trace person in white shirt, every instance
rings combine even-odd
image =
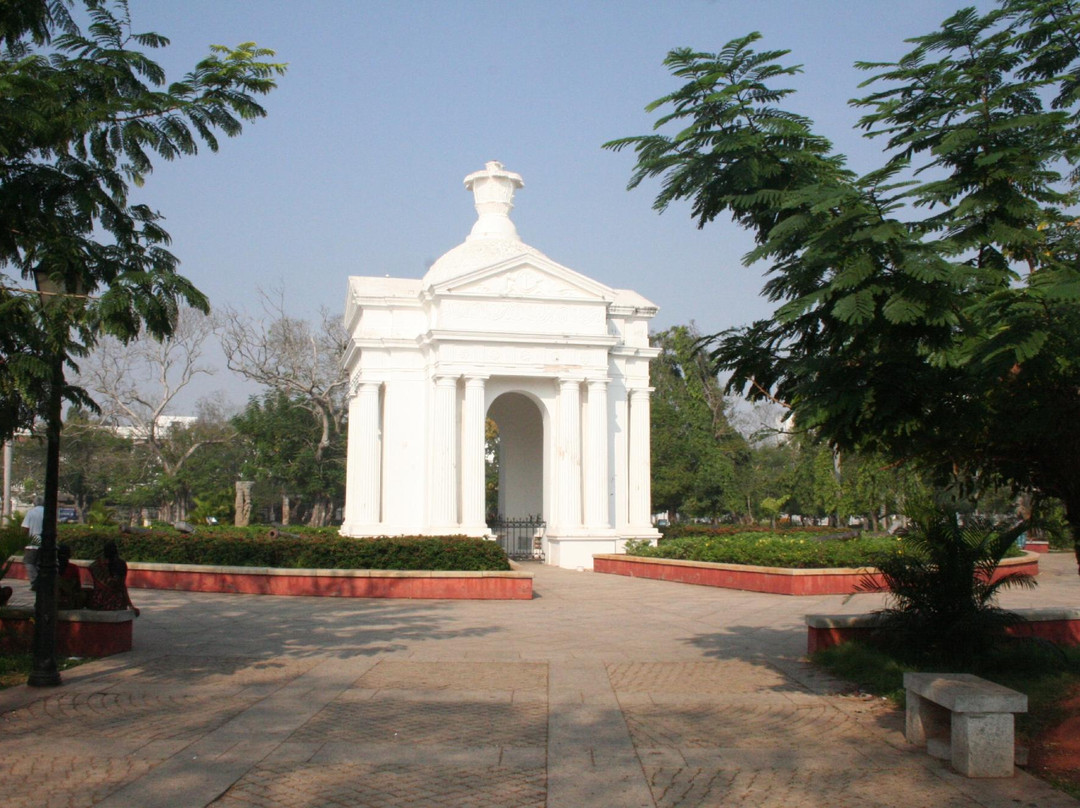
[[[38,558],[40,551],[42,528],[43,530],[44,511],[42,499],[37,496],[34,507],[28,510],[22,522],[22,528],[29,535],[30,540],[24,550],[23,561],[30,582],[31,590],[36,590],[36,585],[38,574]]]

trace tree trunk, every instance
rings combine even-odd
[[[291,518],[291,503],[288,495],[283,494],[281,498],[281,519],[280,521],[282,525],[289,525]]]
[[[327,525],[329,521],[329,515],[330,505],[328,500],[324,498],[315,501],[312,506],[311,513],[308,520],[308,525],[314,527],[322,527]]]
[[[246,526],[250,524],[252,505],[251,496],[254,483],[250,481],[237,481],[236,487],[234,524],[237,526]]]

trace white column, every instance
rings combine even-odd
[[[613,465],[615,526],[617,530],[626,530],[629,523],[629,404],[627,391],[622,384],[616,384],[608,391],[614,416],[614,425],[612,461]]]
[[[380,409],[379,405],[380,383],[375,381],[361,381],[356,386],[356,391],[350,403],[348,428],[346,524],[352,526],[369,526],[379,524],[381,516],[381,484]]]
[[[464,415],[462,445],[462,525],[468,529],[485,529],[485,474],[486,470],[485,455],[486,446],[485,435],[485,388],[486,376],[466,375],[465,382]]]
[[[431,439],[432,477],[430,508],[430,527],[439,530],[458,525],[457,510],[457,447],[458,429],[457,406],[457,376],[436,376],[435,382]]]
[[[651,496],[650,413],[650,398],[651,388],[638,388],[629,390],[629,473],[630,481],[629,504],[629,520],[633,529],[651,528]]]
[[[609,428],[608,419],[608,379],[587,381],[588,396],[587,405],[587,421],[585,433],[586,444],[584,497],[585,525],[592,527],[610,527],[608,477]]]
[[[559,520],[559,526],[564,529],[578,527],[582,525],[581,494],[581,406],[580,381],[575,379],[559,379],[557,464],[558,472],[556,486]]]

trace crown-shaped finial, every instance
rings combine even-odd
[[[483,239],[520,240],[515,225],[509,217],[510,211],[513,207],[513,197],[516,189],[523,187],[524,183],[520,175],[506,170],[499,161],[488,161],[484,170],[472,173],[464,179],[465,188],[473,192],[478,218],[466,240]]]

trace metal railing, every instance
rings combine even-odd
[[[495,534],[499,544],[510,558],[520,560],[544,560],[543,543],[545,523],[541,517],[509,518],[500,516],[488,521],[488,528]]]

